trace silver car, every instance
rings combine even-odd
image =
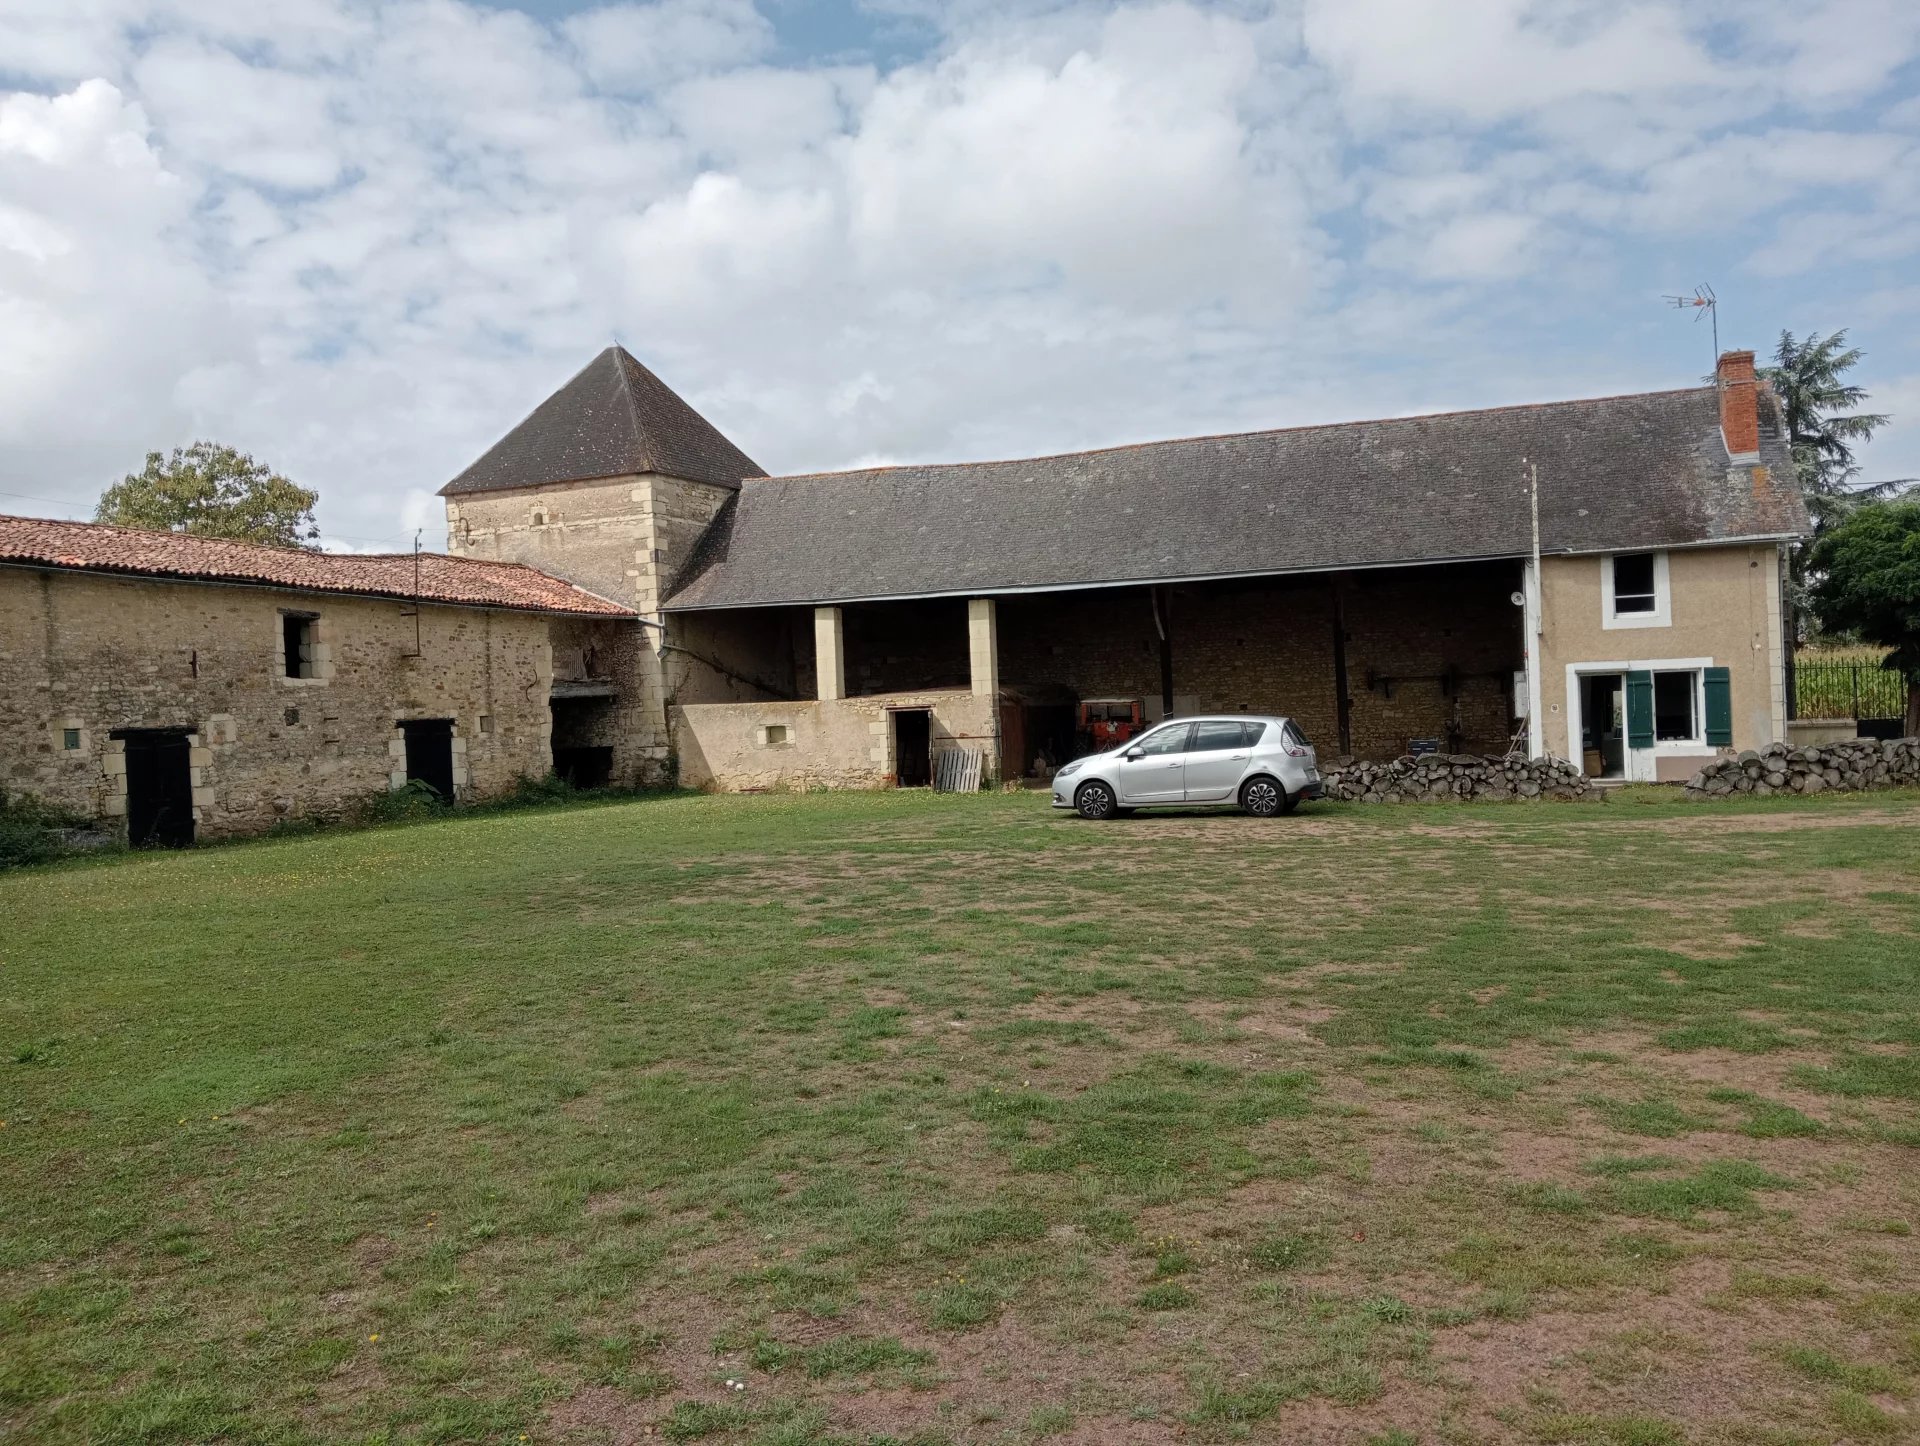
[[[1106,819],[1140,806],[1235,804],[1252,814],[1268,817],[1292,811],[1299,801],[1323,796],[1315,750],[1290,718],[1236,714],[1169,720],[1118,747],[1065,764],[1053,777],[1053,807],[1074,810],[1087,819]]]

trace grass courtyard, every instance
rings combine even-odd
[[[1098,825],[1052,816],[1040,797],[668,797],[84,863],[0,878],[0,1437],[37,1442],[931,1442],[1778,1443],[1912,1439],[1920,1407],[1920,797],[1773,799],[1709,807],[1627,796],[1601,806],[1307,809],[1294,818],[1162,815]]]

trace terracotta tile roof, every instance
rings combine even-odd
[[[603,351],[440,492],[444,496],[655,472],[735,488],[743,478],[765,476],[761,468],[625,349],[614,345]]]
[[[185,580],[261,585],[295,590],[405,599],[416,596],[414,554],[330,554],[173,533],[28,517],[0,516],[0,563]],[[515,564],[426,553],[420,554],[418,597],[434,603],[628,618],[633,610],[521,564]]]
[[[957,595],[1524,556],[1531,545],[1521,459],[1539,465],[1542,545],[1548,553],[1629,550],[1805,535],[1809,527],[1775,397],[1760,392],[1761,466],[1731,466],[1720,432],[1717,390],[1711,387],[1150,443],[1023,460],[893,467],[746,481],[718,515],[666,602],[667,610],[849,601],[911,595]]]

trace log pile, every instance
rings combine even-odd
[[[1588,780],[1574,763],[1549,757],[1536,760],[1436,753],[1416,756],[1406,755],[1387,763],[1356,761],[1327,772],[1323,779],[1327,798],[1345,801],[1403,803],[1496,800],[1583,799],[1595,795]]]
[[[1702,799],[1727,796],[1850,791],[1920,785],[1920,738],[1887,740],[1857,739],[1801,749],[1779,742],[1711,763],[1695,774],[1686,786],[1687,797]]]

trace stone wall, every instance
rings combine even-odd
[[[1344,629],[1353,754],[1387,760],[1406,751],[1412,738],[1437,738],[1444,749],[1504,753],[1511,732],[1512,675],[1521,665],[1521,616],[1508,597],[1519,584],[1518,565],[1501,563],[1355,571],[1339,576],[1337,604]],[[1175,707],[1180,713],[1248,711],[1292,716],[1325,757],[1340,754],[1334,630],[1337,584],[1327,576],[1183,585],[1167,591],[1166,618],[1172,641]],[[1145,588],[1118,588],[1000,598],[1001,680],[1011,688],[1063,684],[1081,697],[1141,696],[1157,719],[1162,697],[1159,642],[1150,594]]]
[[[993,701],[960,688],[823,700],[810,699],[774,702],[678,705],[671,710],[680,780],[684,786],[721,791],[845,788],[868,789],[892,786],[895,773],[890,715],[894,710],[926,708],[931,714],[932,747],[961,746],[992,751],[995,722]]]
[[[660,614],[661,598],[732,491],[725,487],[655,474],[464,494],[447,499],[448,545],[453,554],[524,563],[632,607],[656,627],[633,631],[627,685],[610,709],[610,726],[625,736],[616,751],[615,783],[649,785],[668,782],[671,774],[667,702],[673,690],[727,694],[733,682],[697,661],[706,654],[696,645],[677,655],[657,645],[678,643],[677,622]]]
[[[943,598],[848,606],[843,609],[846,685],[848,694],[872,694],[970,686],[967,603],[963,598]]]
[[[334,595],[107,577],[0,568],[0,785],[95,817],[116,818],[125,810],[124,745],[109,735],[118,728],[189,729],[197,832],[205,838],[259,831],[288,816],[331,813],[390,786],[401,755],[397,719],[453,719],[457,791],[464,798],[502,791],[521,775],[543,776],[550,768],[548,694],[551,678],[549,618],[539,615],[425,604],[417,621],[406,603]],[[281,615],[288,610],[317,615],[316,677],[285,678]]]
[[[1920,785],[1920,739],[1907,738],[1883,741],[1862,739],[1798,748],[1777,741],[1760,750],[1746,750],[1700,769],[1686,785],[1687,797],[1702,799],[1740,795],[1850,791]]]
[[[1565,760],[1434,754],[1402,757],[1386,763],[1360,762],[1324,773],[1325,796],[1341,801],[1388,802],[1536,801],[1542,799],[1580,799],[1595,796],[1590,784],[1577,766]]]

